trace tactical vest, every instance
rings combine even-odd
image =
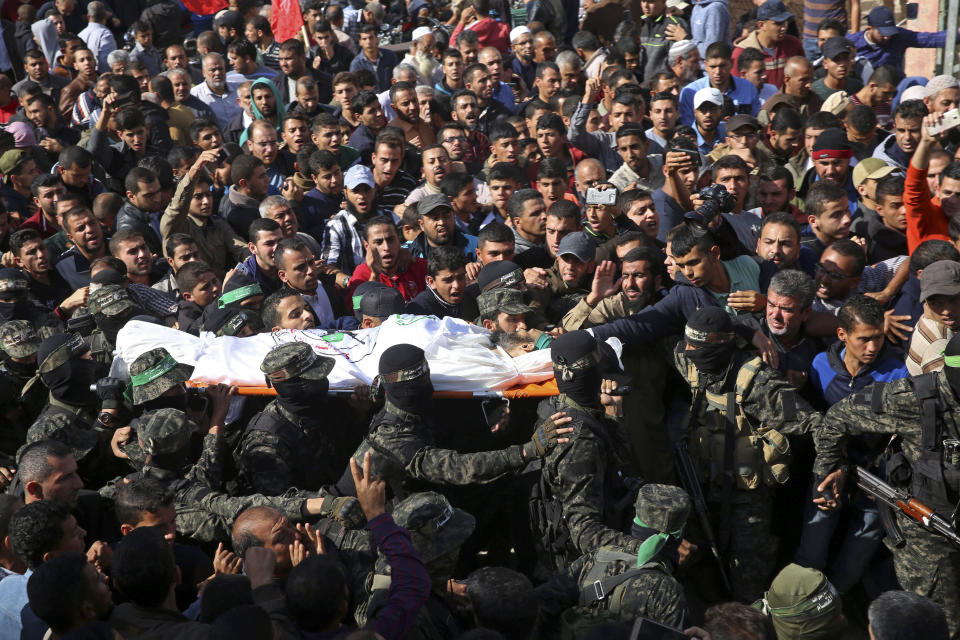
[[[944,433],[942,422],[944,409],[938,386],[938,374],[934,372],[912,377],[911,381],[920,406],[921,445],[919,458],[908,462],[910,470],[910,492],[916,499],[930,507],[948,519],[955,511],[960,493],[960,465],[953,469],[944,459],[942,452],[942,439],[950,436]],[[872,394],[874,398],[880,398],[883,385],[875,382],[875,387],[881,385],[879,389],[875,388]],[[873,402],[875,412],[879,413],[880,402]]]
[[[702,393],[706,408],[705,420],[690,431],[690,446],[692,455],[699,465],[701,477],[710,483],[717,483],[728,474],[732,474],[737,490],[753,490],[762,486],[786,483],[789,478],[790,449],[788,440],[775,429],[753,425],[741,406],[762,363],[760,356],[734,362],[733,366],[738,367],[733,392],[716,393],[700,388],[700,376],[695,366],[689,360],[685,378],[695,396]],[[796,412],[793,404],[783,410]]]
[[[366,451],[371,451],[371,467],[374,473],[385,481],[391,490],[394,499],[400,501],[415,491],[430,490],[431,484],[410,478],[406,470],[407,464],[420,449],[433,442],[430,425],[425,424],[420,416],[395,407],[388,400],[380,412],[373,418],[369,432],[355,455],[359,464],[363,463],[363,456]],[[378,430],[392,430],[410,432],[410,437],[401,438],[389,449],[385,447],[374,437]]]
[[[318,489],[324,483],[317,476],[325,470],[319,469],[314,456],[315,452],[305,439],[299,426],[300,418],[282,407],[278,402],[274,401],[252,419],[246,428],[246,432],[258,430],[272,434],[279,439],[284,446],[294,453],[294,460],[287,460],[294,472],[294,486],[301,489],[312,490]],[[241,458],[238,462],[242,474],[247,479],[247,483],[252,489],[252,475]],[[242,451],[243,444],[241,438],[240,446]]]
[[[619,450],[614,438],[607,432],[608,427],[589,413],[566,401],[561,396],[540,404],[538,408],[538,420],[545,420],[558,411],[563,411],[574,420],[581,420],[584,426],[600,440],[605,450],[604,458],[607,462],[604,488],[607,493],[602,509],[602,518],[604,525],[618,531],[624,531],[626,527],[625,516],[633,511],[635,492],[639,489],[640,481],[622,476],[618,461],[623,452]],[[563,516],[563,505],[553,494],[542,472],[530,495],[529,510],[532,530],[539,532],[540,538],[539,544],[553,562],[556,570],[562,569],[582,554],[570,542],[570,534]]]
[[[610,622],[616,623],[631,621],[624,618],[623,603],[629,582],[644,573],[654,571],[669,575],[670,571],[661,563],[654,560],[636,567],[637,555],[602,546],[596,553],[595,564],[581,581],[581,589],[576,606],[564,611],[561,617],[561,640],[572,640],[581,637],[584,632],[599,625]],[[611,565],[624,564],[630,568],[613,575],[607,575]]]

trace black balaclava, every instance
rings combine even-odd
[[[24,378],[30,378],[37,374],[37,361],[19,362],[15,361],[5,353],[0,353],[0,358],[4,367],[14,375]]]
[[[713,375],[721,375],[731,363],[735,349],[733,326],[730,316],[720,307],[708,307],[697,310],[689,317],[685,330],[685,342],[694,349],[687,349],[684,353],[701,373]]]
[[[960,400],[960,334],[953,337],[947,344],[944,351],[944,359],[945,365],[943,370],[946,377],[956,398]]]
[[[144,402],[137,406],[142,414],[162,409],[174,409],[182,411],[186,413],[188,409],[188,396],[185,390],[179,393],[173,393],[161,395],[160,397]]]
[[[23,275],[19,270],[11,268],[2,268],[0,272],[0,281],[3,281],[3,290],[9,294],[13,294],[17,299],[13,302],[0,302],[0,323],[18,319],[25,319],[29,313],[30,304],[27,298],[28,285]]]
[[[278,402],[285,408],[298,416],[320,418],[317,412],[323,408],[326,403],[329,387],[329,380],[325,377],[317,379],[306,378],[301,375],[287,380],[271,382],[278,394]]]
[[[562,335],[552,342],[550,346],[551,354],[558,390],[583,407],[600,408],[600,392],[604,354],[595,338],[585,331],[577,330]]]
[[[97,326],[107,339],[111,345],[116,345],[117,336],[119,331],[134,317],[146,313],[141,308],[137,307],[109,317],[99,312],[93,315],[94,320]]]
[[[429,368],[426,362],[424,351],[418,347],[408,344],[399,344],[390,347],[381,354],[378,367],[379,374],[387,399],[394,405],[402,410],[424,417],[429,415],[433,408],[433,386],[429,376]]]
[[[98,398],[90,389],[100,377],[98,363],[79,357],[88,350],[80,337],[73,334],[57,334],[43,341],[38,351],[38,363],[41,381],[47,386],[54,398],[73,406],[94,406],[98,404]],[[69,358],[61,364],[52,367],[48,357],[61,358],[60,354],[53,355],[62,348],[70,349]]]

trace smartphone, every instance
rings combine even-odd
[[[954,108],[944,113],[940,122],[935,125],[926,127],[929,135],[934,136],[938,135],[946,131],[956,128],[960,125],[960,109]]]
[[[491,429],[501,421],[509,407],[509,399],[505,398],[496,398],[482,401],[481,408],[485,422]]]
[[[598,205],[611,206],[616,204],[617,198],[617,189],[611,189],[599,190],[591,187],[587,189],[586,200],[586,205]]]
[[[652,620],[640,617],[636,620],[630,635],[630,640],[687,640],[687,636],[681,630],[656,622]]]

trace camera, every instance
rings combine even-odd
[[[617,190],[613,188],[607,189],[602,191],[591,187],[587,189],[586,200],[586,205],[597,205],[612,206],[616,204],[617,200]]]
[[[719,184],[712,184],[700,190],[697,195],[703,202],[697,209],[685,215],[685,219],[695,225],[707,228],[715,221],[720,214],[732,211],[736,204],[734,196],[728,192],[724,186]]]

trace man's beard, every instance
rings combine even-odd
[[[226,85],[226,81],[216,81],[208,80],[208,85],[217,92],[221,92],[225,89]]]
[[[419,50],[415,55],[415,66],[419,76],[427,80],[431,80],[434,76],[439,65],[439,62],[434,57],[427,53]]]

